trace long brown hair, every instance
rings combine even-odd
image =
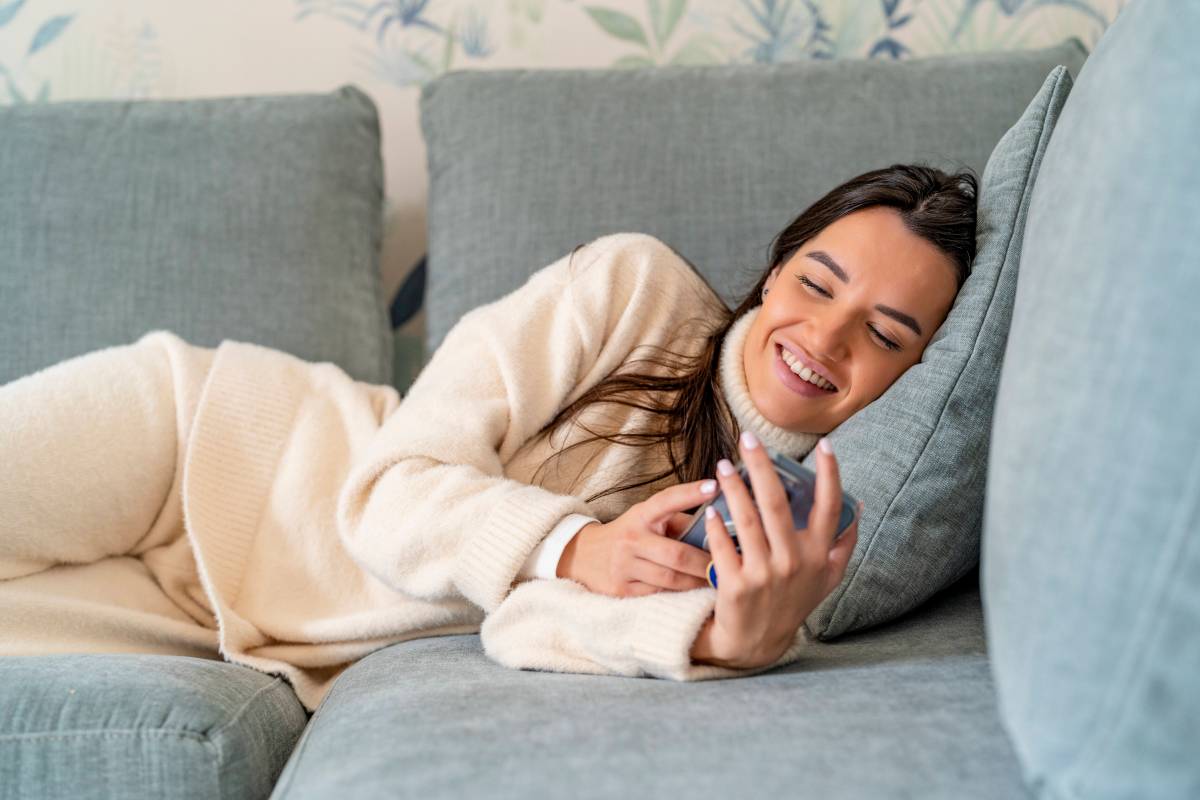
[[[714,462],[736,451],[737,423],[719,388],[719,360],[724,337],[737,319],[762,301],[762,290],[772,271],[785,262],[804,244],[841,217],[875,205],[897,209],[907,228],[943,251],[955,264],[958,289],[966,282],[975,253],[977,178],[970,169],[952,174],[927,166],[898,164],[865,173],[834,188],[795,218],[771,242],[766,269],[753,268],[759,276],[732,311],[717,298],[716,317],[705,317],[704,346],[692,357],[661,346],[642,345],[660,352],[662,356],[631,359],[563,409],[539,431],[538,437],[550,435],[557,427],[574,420],[591,435],[551,455],[537,468],[539,473],[550,460],[574,448],[599,440],[632,447],[664,447],[669,468],[656,474],[634,476],[632,481],[595,494],[586,501],[653,483],[674,474],[677,484],[709,477]],[[578,420],[584,408],[594,403],[611,403],[645,411],[662,421],[639,431],[610,433],[597,432]],[[667,370],[659,374],[627,372],[626,367],[646,363]]]

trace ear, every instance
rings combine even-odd
[[[783,265],[776,265],[771,271],[764,285],[764,288],[770,288],[773,284],[781,271]]]

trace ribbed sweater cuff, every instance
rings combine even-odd
[[[642,598],[633,630],[632,653],[645,671],[653,676],[681,681],[690,681],[754,675],[797,660],[807,644],[803,625],[789,649],[773,663],[762,667],[739,669],[693,663],[690,656],[691,648],[703,625],[716,607],[716,589],[701,588],[683,592],[662,592]]]
[[[459,562],[458,585],[465,596],[489,613],[498,607],[510,590],[528,556],[562,519],[573,513],[591,515],[591,510],[583,500],[575,496],[555,494],[539,487],[526,485],[515,489],[493,508],[479,531],[469,537]]]
[[[215,594],[211,599],[220,624],[223,648],[226,644],[231,614],[241,592],[243,572],[278,462],[296,413],[300,395],[296,386],[263,383],[253,368],[256,359],[272,359],[255,346],[230,341],[217,349],[210,377],[200,399],[187,453],[182,491],[185,513],[197,553],[198,569],[206,589]]]

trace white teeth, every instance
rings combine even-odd
[[[787,349],[781,347],[781,357],[793,372],[803,379],[825,389],[833,389],[832,384],[819,375],[813,372],[807,367],[801,365]]]

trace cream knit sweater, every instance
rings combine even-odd
[[[548,442],[531,439],[558,411],[651,344],[691,353],[704,343],[698,336],[672,341],[691,316],[709,320],[723,305],[703,281],[672,249],[648,234],[622,233],[601,237],[533,274],[522,287],[461,317],[403,398],[393,388],[354,381],[332,363],[315,364],[257,345],[226,341],[214,350],[191,349],[211,359],[182,457],[182,506],[202,593],[219,629],[220,652],[232,662],[288,677],[305,707],[315,709],[341,671],[375,649],[413,638],[478,631],[485,654],[507,667],[690,680],[754,674],[770,668],[734,670],[690,663],[689,652],[697,632],[714,609],[716,591],[709,588],[625,598],[597,594],[566,578],[519,580],[522,564],[559,521],[577,513],[606,522],[673,482],[668,480],[587,503],[583,499],[630,476],[666,468],[658,448],[628,448],[601,441],[570,451],[533,477],[542,460],[588,433],[576,425]],[[819,437],[780,430],[759,414],[747,394],[741,356],[753,311],[735,323],[721,350],[720,384],[742,427],[754,430],[765,443],[797,457],[807,453]],[[645,413],[607,404],[585,411],[586,424],[606,430],[640,428]],[[773,666],[794,661],[811,639],[802,625],[794,643]]]

